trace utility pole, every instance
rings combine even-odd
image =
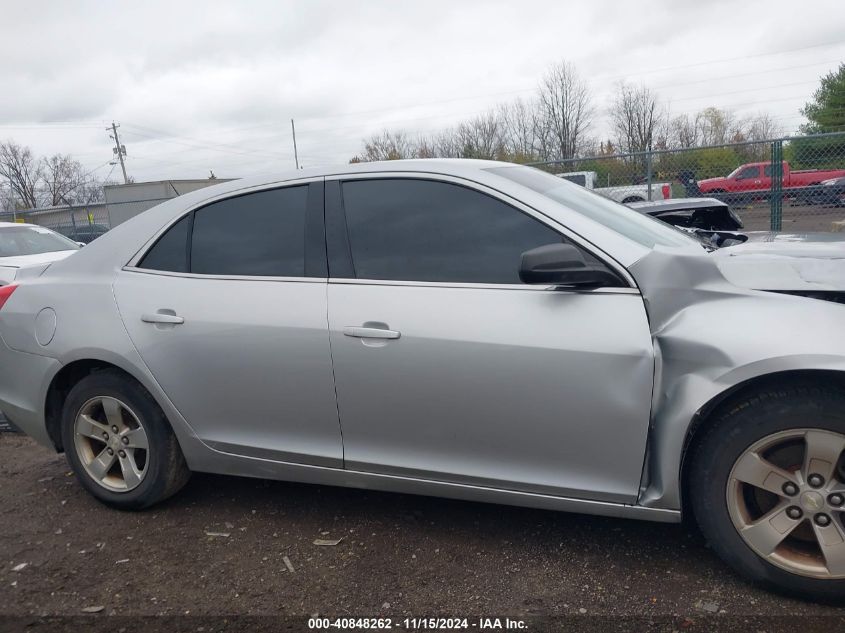
[[[297,170],[299,170],[299,166],[297,149],[295,129],[294,119],[291,119],[291,126],[292,130],[293,144],[295,159],[295,165]]]
[[[110,128],[106,128],[107,131],[110,130],[114,133],[109,136],[115,141],[115,148],[113,148],[113,153],[118,157],[123,174],[124,184],[128,184],[128,179],[125,167],[124,158],[126,155],[126,149],[124,145],[121,145],[118,134],[117,129],[119,127],[113,120],[113,122]]]

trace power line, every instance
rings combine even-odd
[[[609,81],[628,78],[634,76],[659,72],[697,67],[717,63],[721,63],[777,55],[845,44],[845,39],[813,45],[783,50],[715,60],[711,60],[683,65],[644,70],[640,72],[614,76],[598,76],[594,78]],[[500,92],[480,94],[464,97],[459,97],[441,100],[421,102],[378,109],[321,116],[300,117],[304,120],[320,120],[383,113],[405,108],[410,108],[429,105],[438,105],[446,103],[528,92],[536,90],[535,86]],[[278,126],[277,122],[251,126],[230,128],[223,128],[222,132],[242,131],[243,130]],[[760,72],[772,72],[837,62],[838,60],[830,62],[820,62],[792,67],[783,67]],[[746,76],[742,74],[733,77]]]
[[[631,73],[635,75],[650,74],[657,72],[663,72],[669,70],[676,70],[697,67],[717,63],[724,63],[734,61],[744,60],[802,51],[807,50],[845,44],[845,40],[836,40],[807,46],[764,53],[754,54],[716,60],[711,60],[689,64],[665,67],[661,68],[648,70],[637,73]],[[618,78],[625,78],[624,76]]]
[[[217,151],[229,151],[235,153],[256,152],[261,152],[271,154],[277,153],[264,150],[257,150],[229,144],[210,142],[194,137],[173,134],[173,133],[131,123],[125,123],[127,126],[141,130],[145,130],[154,134],[160,134],[170,138],[166,138],[162,138],[141,132],[130,132],[136,135],[149,138],[154,140],[192,147],[199,145],[209,149],[213,148]],[[170,140],[172,138],[180,138],[195,142],[193,143]]]
[[[833,61],[817,62],[809,64],[781,67],[753,72],[730,75],[722,75],[717,78],[720,80],[756,76],[782,71],[799,69],[822,65],[835,64],[840,60],[831,60]],[[679,82],[649,87],[655,90],[672,87],[691,85],[715,81],[711,78],[706,78],[692,81]]]
[[[54,125],[47,123],[37,124],[39,123],[31,123],[27,124],[18,125],[8,124],[0,124],[0,129],[38,129],[42,130],[61,129],[98,129],[100,125]]]

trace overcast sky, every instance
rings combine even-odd
[[[127,170],[137,180],[206,177],[212,168],[219,178],[280,171],[294,166],[289,119],[296,118],[300,162],[307,166],[344,162],[360,151],[362,139],[385,128],[422,132],[441,129],[517,96],[530,97],[545,70],[554,62],[570,60],[589,81],[600,112],[594,133],[601,135],[603,115],[615,85],[621,80],[647,84],[657,91],[674,115],[713,105],[746,114],[767,111],[788,131],[803,122],[798,111],[818,84],[818,77],[845,61],[845,12],[842,0],[764,1],[680,0],[617,2],[594,0],[367,0],[200,2],[59,2],[1,0],[0,5],[0,49],[5,62],[0,69],[0,137],[31,146],[37,154],[71,153],[101,177],[120,175],[110,164],[111,140],[103,127],[115,119],[128,153]]]

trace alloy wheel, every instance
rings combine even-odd
[[[797,429],[775,433],[763,438],[746,449],[736,462],[728,478],[727,505],[734,526],[747,545],[765,560],[787,571],[803,576],[825,579],[845,579],[845,526],[842,521],[845,510],[845,470],[843,463],[845,435],[821,429]]]
[[[112,492],[128,492],[141,484],[146,473],[149,460],[149,444],[146,432],[138,417],[128,405],[113,397],[102,396],[90,399],[82,405],[75,419],[73,432],[76,453],[85,471],[95,483]]]

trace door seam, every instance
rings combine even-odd
[[[331,335],[331,330],[329,314],[329,290],[330,284],[326,283],[326,330],[328,341],[333,382],[333,387],[335,398],[335,406],[337,414],[337,421],[340,434],[342,454],[341,459],[343,469],[346,470],[345,450],[345,446],[339,407],[339,402],[337,390],[337,384],[333,354]]]

